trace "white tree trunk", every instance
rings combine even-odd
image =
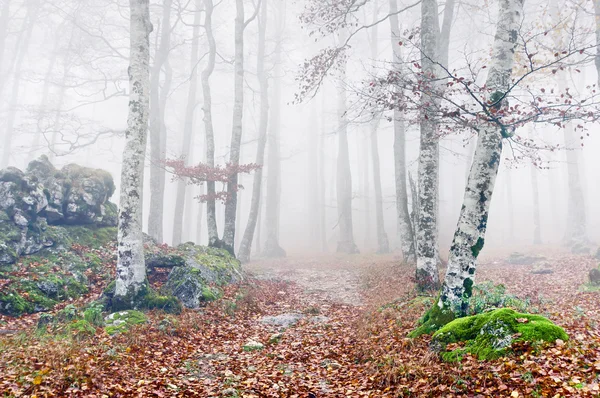
[[[437,308],[443,315],[439,318],[447,320],[465,314],[472,291],[476,267],[476,259],[484,245],[484,241],[493,190],[501,160],[502,146],[502,128],[501,121],[483,123],[478,130],[478,141],[467,185],[462,209],[449,255],[448,266]],[[486,85],[491,94],[487,100],[502,98],[510,86],[513,66],[515,48],[523,13],[523,0],[499,0],[499,17]],[[497,107],[506,107],[506,102],[502,101]]]
[[[205,12],[205,21],[204,26],[207,37],[208,47],[208,59],[206,67],[203,71],[201,76],[204,102],[203,107],[205,134],[206,156],[206,162],[208,166],[215,167],[215,153],[214,130],[212,115],[212,96],[210,84],[210,79],[215,67],[216,55],[216,43],[212,28],[212,20],[214,8],[213,0],[204,0]],[[208,241],[209,246],[216,247],[220,247],[220,242],[216,217],[216,202],[214,198],[216,191],[215,182],[207,181],[206,186],[208,199],[206,204],[207,210],[207,219]]]
[[[150,150],[151,154],[150,161],[150,209],[148,219],[148,234],[161,244],[164,240],[163,235],[165,177],[165,170],[162,164],[166,156],[166,147],[165,104],[169,89],[168,75],[162,88],[160,86],[161,69],[167,64],[170,50],[171,24],[171,12],[172,0],[165,0],[162,5],[162,16],[160,42],[154,58],[151,76],[151,100],[150,104],[152,108],[150,112]]]
[[[198,82],[197,64],[199,60],[199,47],[202,0],[195,0],[195,6],[194,21],[190,63],[190,77],[185,116],[181,154],[189,166],[190,164],[190,150],[192,143],[192,138],[194,127]],[[177,184],[177,189],[174,213],[173,236],[173,247],[183,242],[183,223],[185,208],[192,205],[188,202],[186,205],[186,194],[187,180],[180,179]]]
[[[128,124],[122,167],[118,237],[118,252],[115,299],[121,307],[134,307],[136,295],[147,285],[142,229],[142,209],[144,162],[148,124],[149,96],[150,87],[149,74],[150,51],[149,46],[149,36],[152,30],[149,12],[149,0],[130,0],[130,64],[129,68],[130,92]]]
[[[404,120],[402,118],[402,111],[396,108],[393,112],[394,136],[395,190],[396,188],[396,200],[398,228],[401,248],[404,261],[412,263],[416,261],[415,250],[415,238],[408,203],[408,197],[406,163],[406,144]],[[397,12],[398,8],[397,4],[397,0],[390,0],[389,4],[391,35],[391,42],[393,54],[393,61],[395,70],[400,74],[401,64],[401,55],[399,43],[400,39],[400,27]]]
[[[439,139],[437,130],[436,111],[437,100],[430,92],[440,88],[436,80],[439,76],[439,69],[434,62],[438,59],[439,24],[437,0],[423,0],[421,4],[422,19],[421,26],[421,62],[423,70],[423,84],[427,87],[422,96],[420,126],[421,131],[418,176],[418,223],[416,227],[417,259],[416,279],[419,290],[433,290],[439,288],[439,276],[437,267],[439,256],[437,219],[438,215],[439,175]]]
[[[240,162],[240,156],[243,118],[244,94],[244,27],[245,23],[244,16],[244,4],[243,0],[236,0],[235,39],[234,80],[234,96],[232,134],[231,139],[229,164],[237,166]],[[225,206],[223,242],[225,248],[233,254],[234,250],[238,195],[237,190],[239,176],[236,174],[231,177],[230,181],[227,185],[228,194]]]
[[[265,67],[266,48],[267,9],[267,1],[262,1],[261,5],[260,16],[258,23],[257,76],[260,88],[260,119],[259,123],[256,159],[255,163],[264,166],[265,150],[267,139],[267,132],[269,112],[268,91],[268,78]],[[238,258],[241,262],[245,263],[249,261],[261,204],[263,171],[262,167],[254,173],[252,196],[247,225],[241,242],[238,254]]]

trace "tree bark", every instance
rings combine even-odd
[[[149,38],[152,28],[149,12],[149,0],[130,0],[130,63],[129,70],[130,92],[128,125],[122,166],[118,238],[118,253],[116,283],[114,303],[117,307],[132,308],[136,305],[135,299],[147,285],[142,229],[142,208],[144,165],[148,124],[149,97],[150,85],[149,73],[150,51]]]
[[[493,189],[501,161],[503,124],[497,119],[484,124],[479,128],[477,145],[465,193],[462,209],[450,251],[448,265],[438,304],[433,308],[439,310],[437,320],[445,323],[457,316],[462,316],[466,314],[476,271],[476,259],[483,247]],[[499,0],[499,17],[486,85],[491,94],[487,99],[496,103],[492,106],[503,108],[507,106],[504,99],[499,105],[497,99],[505,96],[510,85],[514,60],[514,55],[518,33],[523,14],[523,0]]]
[[[279,2],[277,9],[277,15],[276,20],[277,28],[276,33],[277,41],[275,45],[274,56],[274,72],[272,102],[271,117],[268,133],[268,159],[267,190],[265,217],[266,240],[263,249],[263,255],[267,257],[274,258],[285,257],[286,253],[279,243],[280,204],[281,190],[281,163],[280,146],[281,112],[282,40],[282,36],[284,32],[285,15],[283,3]]]
[[[256,159],[255,163],[264,166],[265,150],[267,139],[267,128],[269,114],[268,89],[268,78],[265,67],[266,48],[267,12],[267,2],[262,0],[258,28],[257,74],[260,88],[260,119],[259,123]],[[263,170],[262,167],[254,172],[253,187],[248,222],[240,246],[238,253],[238,259],[243,263],[250,261],[251,250],[259,214],[262,195],[262,186]]]
[[[376,224],[377,231],[378,253],[383,254],[389,252],[389,242],[387,234],[385,230],[385,226],[383,210],[383,199],[381,179],[378,138],[378,131],[381,115],[376,115],[375,119],[371,122],[370,141],[372,166],[375,196]],[[373,5],[373,18],[374,26],[372,30],[371,43],[371,56],[374,61],[378,56],[378,27],[377,23],[378,17],[377,13],[378,5],[376,0]]]
[[[420,125],[420,145],[418,175],[418,224],[416,228],[417,258],[416,281],[420,291],[439,289],[440,284],[437,266],[439,255],[438,240],[437,211],[439,191],[439,139],[437,130],[436,111],[437,100],[431,92],[437,89],[438,85],[436,80],[439,76],[439,69],[434,62],[438,59],[439,24],[437,0],[422,0],[421,44],[423,77],[422,84],[426,87],[422,95]]]
[[[207,37],[208,47],[208,61],[206,67],[203,71],[201,76],[204,102],[203,107],[205,134],[206,156],[206,162],[209,167],[215,167],[215,153],[214,130],[212,115],[212,96],[210,84],[210,79],[215,68],[216,54],[216,43],[212,28],[212,20],[214,9],[213,0],[204,0],[205,12],[205,22],[204,26]],[[206,185],[208,198],[206,203],[207,215],[208,245],[212,247],[220,247],[221,243],[219,236],[216,218],[216,201],[215,199],[216,189],[214,181],[207,181]]]
[[[406,149],[405,128],[401,110],[396,107],[393,112],[394,144],[394,159],[396,199],[398,229],[400,237],[400,244],[404,261],[411,263],[416,262],[415,245],[415,238],[408,203],[407,175],[406,168]],[[400,47],[398,43],[400,39],[400,30],[399,21],[397,13],[398,9],[397,0],[390,0],[389,5],[391,36],[391,42],[393,54],[393,60],[394,68],[397,73],[401,73],[401,56]]]
[[[190,63],[190,78],[185,116],[181,154],[189,166],[190,163],[190,151],[194,126],[195,114],[197,97],[198,81],[197,65],[199,60],[199,48],[202,0],[196,0],[195,3],[196,10],[194,16],[194,21]],[[186,194],[187,180],[180,179],[177,184],[177,190],[174,213],[173,238],[173,247],[182,243],[184,214],[186,206],[190,206],[189,200],[186,205]]]
[[[244,29],[245,21],[243,0],[236,0],[235,39],[234,80],[234,94],[233,117],[229,164],[236,166],[240,164],[240,155],[243,117],[244,93]],[[227,191],[228,193],[225,205],[223,243],[225,248],[233,254],[234,253],[236,220],[237,212],[237,197],[238,175],[235,173],[227,184]]]
[[[170,48],[171,26],[171,12],[172,0],[165,0],[163,3],[160,42],[155,55],[151,74],[150,125],[150,150],[151,154],[150,161],[150,209],[148,219],[148,234],[158,242],[163,243],[164,194],[166,181],[165,171],[162,164],[166,156],[166,147],[165,104],[169,89],[169,76],[166,76],[165,82],[161,90],[160,83],[161,71],[168,61]]]

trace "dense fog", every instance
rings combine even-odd
[[[3,1],[0,25],[1,65],[3,164],[24,168],[29,160],[46,153],[58,166],[74,162],[111,171],[119,187],[124,132],[127,126],[128,13],[128,3],[120,1]],[[332,71],[317,92],[298,102],[300,67],[322,49],[339,45],[339,35],[315,33],[316,27],[301,22],[300,16],[310,5],[300,1],[267,2],[267,18],[265,62],[271,96],[269,128],[280,132],[281,186],[280,244],[289,253],[334,252],[338,241],[336,187],[337,132],[340,120],[336,97],[339,86],[347,92],[348,137],[352,182],[352,210],[356,245],[363,253],[377,250],[373,172],[370,138],[374,114],[360,94],[365,81],[384,74],[392,65],[392,47],[388,20],[389,4],[381,0],[358,4],[351,17],[347,75],[343,82]],[[575,141],[565,142],[563,129],[549,124],[534,123],[518,128],[517,135],[526,137],[533,133],[537,142],[559,146],[555,151],[538,150],[542,162],[532,166],[531,159],[516,159],[520,151],[506,144],[491,208],[486,243],[487,248],[533,244],[533,178],[537,178],[542,242],[556,244],[564,242],[568,210],[568,152],[574,152],[583,192],[588,238],[598,240],[598,213],[597,155],[600,144],[594,122],[577,132]],[[205,141],[200,76],[208,61],[207,37],[204,27],[204,1],[171,1],[151,3],[151,75],[154,63],[161,61],[158,98],[164,106],[165,159],[181,157],[185,123],[191,123],[192,139],[188,161],[192,163],[205,160]],[[594,28],[593,6],[586,1],[527,2],[522,35],[535,35],[547,28],[587,50],[578,60],[581,64],[567,69],[568,84],[576,92],[596,83],[596,70],[593,62]],[[226,0],[214,5],[213,28],[217,51],[215,72],[211,78],[217,165],[228,162],[234,93],[233,79],[235,2]],[[452,127],[441,135],[440,150],[439,232],[442,257],[446,257],[458,219],[475,143],[475,133]],[[480,68],[489,56],[497,19],[495,2],[458,1],[452,21],[448,68],[463,71],[469,64]],[[258,16],[244,29],[244,103],[241,163],[254,163],[260,117],[260,92],[257,78]],[[394,166],[393,127],[388,109],[377,123],[385,229],[393,249],[399,249]],[[187,185],[183,240],[207,244],[205,205],[195,199],[204,187]],[[420,23],[420,6],[399,2],[400,9],[409,8],[399,15],[405,59],[419,59],[417,42]],[[406,122],[406,163],[410,177],[417,179],[419,148],[419,122],[411,115]],[[167,171],[164,193],[163,240],[171,244],[177,183]],[[245,174],[240,177],[244,189],[239,192],[236,248],[248,220],[253,176]],[[150,203],[150,146],[146,155],[144,207],[144,230],[147,226]],[[255,238],[257,250],[265,238],[264,199]],[[192,122],[186,116],[191,82],[197,85]],[[247,20],[259,12],[253,2],[244,2]],[[198,35],[197,64],[191,65],[194,35]],[[274,103],[273,85],[282,87],[278,105]],[[218,225],[223,225],[223,205],[217,202]],[[276,44],[281,46],[280,65],[274,66]],[[165,6],[170,5],[169,26],[164,26]],[[265,165],[263,177],[265,184],[270,170]],[[554,84],[547,75],[543,77],[549,86]],[[561,11],[553,18],[553,7]]]

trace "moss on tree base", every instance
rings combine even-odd
[[[450,322],[433,334],[432,343],[433,347],[441,350],[441,356],[444,361],[460,361],[465,354],[469,353],[475,355],[481,360],[492,360],[510,354],[512,342],[553,342],[559,339],[565,341],[569,338],[565,331],[546,318],[538,315],[519,313],[511,309],[504,308],[472,316],[457,319]],[[447,350],[448,344],[464,342],[464,346]]]
[[[456,318],[455,314],[447,307],[440,308],[439,303],[439,297],[433,305],[425,314],[421,320],[421,325],[416,329],[409,333],[408,337],[415,338],[425,334],[432,334]]]

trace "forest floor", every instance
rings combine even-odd
[[[122,334],[109,336],[100,327],[94,335],[51,336],[34,333],[38,314],[16,319],[0,318],[0,390],[5,396],[174,397],[387,397],[489,396],[531,397],[600,397],[600,293],[580,291],[589,270],[597,265],[597,260],[560,253],[550,248],[536,249],[547,257],[530,264],[517,264],[500,255],[483,259],[478,272],[478,282],[489,281],[505,284],[509,292],[527,300],[531,306],[564,328],[570,335],[570,341],[552,344],[539,351],[522,346],[518,355],[486,362],[468,356],[459,363],[443,363],[429,348],[429,337],[406,338],[432,300],[415,300],[412,268],[401,264],[394,256],[358,255],[258,261],[246,267],[252,276],[240,284],[227,288],[224,297],[197,311],[186,311],[177,317],[158,312],[150,313],[149,322]],[[96,298],[102,286],[75,304],[79,305]],[[252,340],[265,346],[259,350],[244,349]]]

